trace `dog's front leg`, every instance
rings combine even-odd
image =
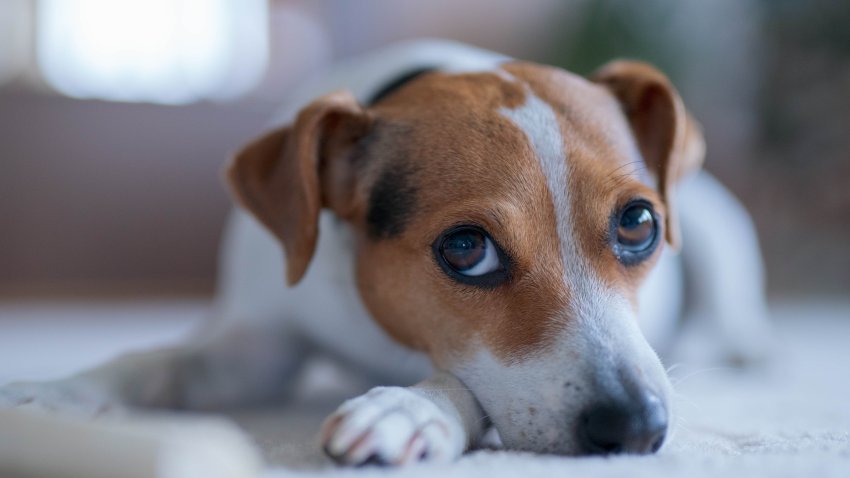
[[[204,410],[273,402],[284,399],[290,390],[294,377],[307,353],[300,336],[289,330],[284,323],[267,326],[246,322],[245,326],[234,326],[174,347],[126,354],[98,367],[61,380],[42,382],[15,382],[0,387],[0,408],[19,408],[71,412],[90,417],[124,412],[130,409],[149,408]]]
[[[327,454],[339,463],[349,465],[374,464],[400,465],[420,461],[451,461],[460,456],[468,447],[479,439],[485,426],[485,415],[472,393],[460,380],[446,372],[438,372],[430,378],[412,387],[377,387],[363,395],[345,402],[326,420],[322,433],[322,444]]]

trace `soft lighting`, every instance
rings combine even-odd
[[[268,53],[268,31],[267,6],[265,0],[41,0],[38,12],[38,63],[47,81],[52,87],[69,96],[120,101],[139,101],[172,104],[188,103],[200,99],[229,99],[245,93],[259,82],[265,70]]]

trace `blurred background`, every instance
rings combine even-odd
[[[218,175],[226,156],[259,133],[293,84],[333,62],[402,39],[427,36],[455,39],[524,59],[553,64],[586,74],[614,56],[648,59],[669,74],[705,130],[708,146],[707,169],[721,178],[748,206],[757,224],[766,259],[770,294],[775,297],[846,295],[850,287],[850,2],[834,0],[643,0],[499,0],[362,0],[1,0],[0,5],[0,298],[76,298],[173,296],[206,297],[213,293],[218,242],[230,205]]]

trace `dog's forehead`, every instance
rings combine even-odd
[[[430,143],[432,148],[443,144],[452,145],[454,155],[433,154],[428,157],[429,163],[439,163],[441,158],[449,160],[442,167],[462,167],[464,163],[452,161],[461,154],[483,154],[480,141],[508,148],[514,143],[517,131],[508,131],[504,126],[516,130],[528,141],[534,142],[535,138],[559,129],[567,154],[565,160],[572,163],[577,157],[591,159],[595,168],[608,164],[614,166],[635,162],[640,156],[620,105],[608,89],[561,69],[523,62],[509,62],[492,71],[465,73],[445,73],[435,72],[422,75],[398,92],[378,110],[394,122],[406,125],[413,143]],[[522,125],[509,111],[527,111]],[[585,167],[576,161],[572,168]]]
[[[369,143],[371,156],[385,169],[408,171],[412,177],[405,182],[416,182],[420,202],[428,199],[428,193],[441,193],[444,199],[458,194],[471,199],[478,193],[488,191],[491,198],[531,179],[532,163],[523,133],[498,113],[500,108],[517,107],[526,100],[526,92],[522,82],[505,80],[506,72],[460,73],[431,73],[423,75],[385,99],[374,108],[377,114],[376,131]]]
[[[635,161],[639,157],[632,133],[626,120],[621,105],[608,89],[584,78],[561,69],[524,62],[512,62],[503,67],[512,77],[523,84],[526,95],[523,104],[518,107],[500,108],[499,113],[513,118],[514,123],[521,127],[528,137],[538,136],[554,129],[560,130],[566,152],[566,161],[571,163],[572,168],[582,168],[577,159],[586,159],[592,161],[594,167],[607,164],[614,165]],[[525,109],[526,121],[518,125],[516,115],[509,112]]]
[[[454,191],[470,199],[479,191],[492,198],[502,193],[541,193],[540,188],[529,187],[530,183],[545,181],[551,195],[568,186],[566,175],[559,175],[553,184],[551,167],[577,171],[577,178],[585,170],[602,181],[608,173],[626,165],[642,165],[634,141],[619,104],[608,90],[564,70],[527,63],[510,62],[493,71],[461,74],[435,73],[424,74],[389,97],[376,108],[381,121],[380,155],[387,157],[397,171],[414,171],[421,188],[451,195]],[[628,170],[642,172],[642,167],[636,166]]]

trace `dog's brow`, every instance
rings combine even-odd
[[[505,215],[497,209],[495,210],[487,210],[486,213],[500,228],[505,229],[505,221],[502,219]]]
[[[603,187],[607,190],[614,190],[619,188],[631,180],[636,180],[650,187],[655,187],[654,181],[647,171],[645,164],[642,160],[636,160],[621,164],[611,169],[606,176],[607,179]]]

